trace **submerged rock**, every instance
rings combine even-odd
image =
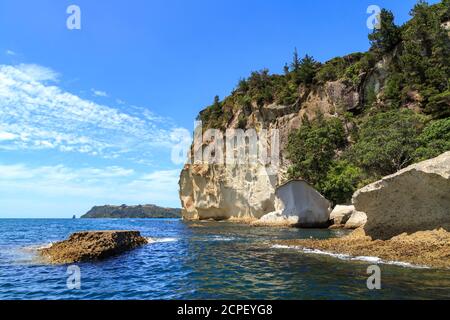
[[[68,240],[55,243],[51,247],[38,250],[40,254],[52,263],[59,264],[63,264],[105,259],[118,254],[131,250],[148,243],[147,239],[141,236],[138,231],[90,231],[86,232],[78,232],[71,235]]]
[[[296,180],[286,183],[278,188],[277,187],[276,194],[277,199],[276,203],[277,211],[267,214],[255,223],[257,225],[271,225],[278,226],[289,225],[307,228],[316,228],[326,227],[329,225],[330,211],[330,202],[323,197],[320,193],[310,186],[307,182],[300,180]]]
[[[366,234],[375,239],[388,239],[403,233],[414,233],[418,231],[431,230],[439,228],[450,230],[450,151],[436,158],[412,165],[392,175],[386,177],[357,191],[352,199],[356,210],[367,213],[367,222],[364,227]]]

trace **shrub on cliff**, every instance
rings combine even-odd
[[[304,120],[302,125],[299,130],[290,135],[289,142],[287,147],[288,157],[293,163],[289,170],[289,174],[291,178],[302,178],[319,189],[321,183],[325,178],[333,160],[336,158],[336,150],[343,149],[347,142],[345,130],[341,120],[337,118],[325,119],[319,115],[316,120],[312,121]]]
[[[329,200],[333,202],[333,204],[344,204],[349,202],[355,192],[361,185],[361,183],[364,179],[364,174],[363,170],[345,160],[341,160],[333,163],[324,180],[320,184],[319,191]]]
[[[426,121],[425,117],[407,109],[395,110],[387,112],[381,112],[364,119],[360,125],[356,143],[352,147],[348,153],[353,163],[363,169],[372,177],[377,178],[391,174],[411,164],[415,158],[414,154],[416,150],[420,145],[418,138],[424,127]]]
[[[448,100],[445,96],[445,92],[450,89],[449,75],[450,73],[450,39],[447,30],[441,25],[449,9],[444,6],[448,5],[450,1],[444,1],[438,5],[430,6],[425,1],[420,1],[411,12],[413,18],[403,27],[402,36],[402,44],[400,53],[398,59],[395,64],[397,65],[397,71],[402,77],[401,83],[404,88],[403,92],[404,94],[411,90],[417,90],[422,97],[422,106],[425,112],[431,115],[435,118],[440,118],[449,116],[449,107]]]
[[[448,118],[434,121],[428,124],[418,138],[420,146],[415,153],[415,161],[418,162],[428,159],[436,157],[441,154],[445,152],[450,150],[450,117]]]

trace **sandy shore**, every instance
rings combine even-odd
[[[324,240],[294,240],[278,241],[277,244],[282,245],[301,247],[307,249],[314,249],[337,254],[345,254],[353,256],[374,256],[386,261],[395,261],[408,263],[420,266],[427,266],[437,268],[450,268],[450,233],[443,229],[419,232],[409,235],[403,234],[386,241],[380,240],[372,241],[372,238],[366,236],[363,229],[358,229],[349,235],[341,238],[336,238]]]

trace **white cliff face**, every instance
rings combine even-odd
[[[404,233],[412,233],[425,230],[431,230],[439,228],[450,230],[450,151],[436,158],[412,165],[392,175],[386,177],[357,191],[353,197],[353,202],[357,210],[367,213],[367,222],[364,227],[366,234],[375,239],[388,239],[396,235]]]
[[[274,129],[278,130],[281,150],[279,167],[277,171],[271,174],[267,174],[267,167],[263,164],[227,166],[223,165],[196,164],[186,165],[181,174],[180,181],[180,197],[182,204],[184,219],[191,220],[208,219],[225,220],[223,219],[256,220],[267,214],[275,211],[276,187],[287,181],[286,171],[290,164],[286,157],[285,151],[290,134],[300,127],[302,118],[306,116],[311,119],[315,117],[317,110],[327,117],[358,108],[360,104],[360,93],[341,81],[333,81],[312,90],[299,89],[300,101],[298,105],[294,106],[267,105],[261,107],[253,103],[250,114],[245,115],[247,122],[246,129],[254,129],[258,132],[262,129],[270,130]],[[244,110],[240,109],[235,112],[227,128],[237,128],[239,120],[244,114]]]
[[[199,220],[210,219],[221,220],[233,218],[244,220],[248,220],[257,219],[270,212],[274,211],[275,189],[278,181],[276,175],[268,175],[266,168],[262,165],[245,166],[239,165],[229,167],[222,165],[189,165],[183,170],[180,181],[180,195],[183,207],[183,217],[188,220]]]

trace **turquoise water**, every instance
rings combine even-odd
[[[133,220],[16,220],[2,219],[0,223],[0,299],[409,299],[450,299],[450,271],[408,268],[392,265],[381,264],[382,278],[382,289],[374,291],[367,290],[367,267],[372,263],[361,261],[347,261],[328,256],[306,253],[290,248],[273,247],[273,240],[316,237],[325,238],[338,235],[343,231],[255,228],[227,223],[212,222],[202,223],[188,223],[178,220]],[[154,238],[157,242],[114,258],[101,262],[79,264],[81,272],[81,290],[67,290],[67,266],[46,265],[37,260],[33,249],[67,237],[72,232],[84,230],[102,230],[106,229],[139,230],[144,236]]]

